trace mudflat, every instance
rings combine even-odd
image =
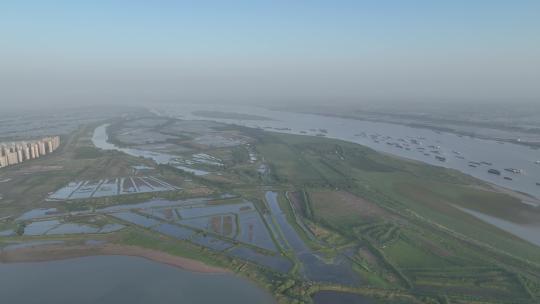
[[[207,273],[230,273],[231,271],[221,268],[207,265],[199,261],[183,257],[171,255],[167,253],[159,251],[135,246],[112,244],[104,244],[102,245],[75,245],[71,246],[61,245],[51,245],[23,248],[12,250],[5,250],[0,252],[0,263],[36,262],[99,255],[117,255],[141,257],[146,259],[184,269],[192,272]]]

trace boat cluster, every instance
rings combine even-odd
[[[447,156],[440,145],[433,144],[431,145],[423,145],[422,141],[427,139],[423,137],[407,138],[391,138],[393,137],[379,134],[368,134],[364,132],[361,132],[354,135],[358,137],[370,138],[375,143],[379,143],[384,142],[389,146],[410,151],[411,150],[418,152],[426,156],[430,156],[441,162],[447,162]],[[492,162],[484,161],[468,161],[468,167],[475,168],[483,166],[487,166],[487,172],[494,175],[501,176],[506,180],[511,181],[514,179],[510,176],[502,176],[503,174],[502,170],[491,168],[494,164]],[[503,171],[516,175],[525,174],[524,169],[512,168],[504,168]],[[462,160],[466,160],[465,156],[460,151],[452,150],[454,157]],[[540,160],[537,160],[533,163],[540,166]],[[540,187],[540,181],[535,184]]]

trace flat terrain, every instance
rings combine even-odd
[[[464,211],[471,210],[516,224],[533,226],[540,224],[540,212],[512,192],[502,191],[455,171],[390,157],[359,145],[325,138],[281,134],[203,121],[192,122],[152,116],[111,120],[108,130],[111,142],[121,147],[171,155],[170,162],[158,164],[151,159],[131,156],[121,152],[98,150],[90,141],[97,124],[88,124],[65,136],[58,152],[44,158],[0,171],[0,233],[2,261],[59,258],[72,255],[115,254],[137,255],[199,271],[232,271],[253,280],[273,293],[280,303],[311,303],[313,295],[343,297],[360,295],[381,303],[536,303],[540,298],[540,247],[485,222]],[[149,187],[146,175],[173,186],[165,191],[112,195],[108,189],[101,197],[87,196],[83,199],[46,201],[47,197],[74,181],[95,181],[84,184],[92,191],[109,184],[118,186],[117,179],[130,177],[137,188]],[[191,174],[186,168],[206,171],[204,175]]]

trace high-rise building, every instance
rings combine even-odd
[[[8,165],[7,157],[5,156],[0,156],[0,168],[7,167]]]
[[[39,150],[39,154],[41,155],[45,155],[48,153],[46,152],[45,143],[42,141],[38,141]]]
[[[6,167],[10,165],[21,163],[25,161],[38,158],[47,154],[53,153],[60,145],[60,136],[54,136],[52,137],[47,137],[40,140],[8,143],[0,143],[0,168]]]
[[[36,157],[36,153],[34,145],[30,143],[31,144],[28,144],[30,152],[30,155],[31,159],[35,159]]]
[[[2,146],[0,146],[0,168],[9,166],[8,165],[8,162],[7,157],[5,153],[5,148]]]
[[[22,146],[18,145],[15,148],[17,154],[18,162],[21,163],[24,161],[23,157],[23,153]]]
[[[29,160],[31,159],[30,156],[30,151],[29,147],[25,142],[23,145],[24,158],[25,160]]]
[[[11,147],[8,152],[7,155],[8,164],[11,165],[20,163],[18,161],[18,157],[17,153],[13,147]]]

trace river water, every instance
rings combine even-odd
[[[131,148],[122,148],[108,142],[109,138],[107,132],[108,123],[95,128],[92,140],[94,145],[99,148],[106,150],[117,150],[136,157],[140,157],[152,159],[158,164],[167,164],[175,167],[181,170],[191,173],[195,175],[200,176],[208,174],[206,171],[188,167],[177,164],[175,160],[178,157],[173,155],[157,152]]]
[[[534,163],[540,159],[540,151],[525,146],[482,139],[395,124],[374,122],[317,115],[277,111],[256,107],[241,106],[189,105],[170,105],[154,107],[152,111],[161,115],[185,119],[208,120],[264,129],[285,133],[309,135],[324,135],[330,138],[339,139],[364,145],[379,151],[419,161],[430,164],[454,169],[491,183],[510,189],[522,192],[540,198],[540,186],[535,184],[540,182],[540,164]],[[270,118],[270,120],[260,120],[209,118],[198,116],[192,113],[198,111],[218,111],[230,113],[250,114]],[[508,168],[523,169],[523,174],[510,173],[504,170]],[[489,168],[500,171],[502,175],[488,173]],[[445,161],[436,160],[435,156],[445,157]],[[513,180],[504,179],[505,175]],[[419,144],[412,144],[413,139]],[[485,164],[471,164],[470,162],[481,163]],[[375,141],[371,136],[377,136]]]
[[[535,164],[540,158],[540,151],[524,146],[470,137],[395,124],[374,122],[315,115],[270,110],[258,107],[206,105],[184,105],[161,105],[150,110],[154,113],[163,116],[192,120],[207,120],[291,134],[322,136],[338,139],[367,146],[375,150],[433,165],[454,169],[482,180],[505,188],[521,192],[540,199],[540,164]],[[158,163],[166,163],[170,161],[169,156],[151,152],[120,148],[107,143],[106,125],[96,128],[93,139],[95,146],[106,149],[116,149],[132,155],[152,158]],[[480,219],[537,245],[537,240],[529,237],[531,231],[540,231],[538,222],[531,226],[523,226],[524,229],[514,229],[509,225],[503,225],[497,221],[489,220],[476,214],[468,213]],[[196,111],[219,111],[227,113],[235,113],[267,117],[267,120],[219,118],[208,118],[195,115]],[[508,168],[521,169],[522,173],[518,174],[504,171]],[[502,175],[491,174],[487,171],[491,169],[498,170]],[[444,157],[445,161],[437,160],[437,156]],[[528,202],[538,207],[537,202]]]
[[[106,304],[127,303],[133,304],[162,303],[182,303],[199,304],[220,303],[224,304],[249,303],[257,303],[266,304],[275,303],[271,295],[248,281],[230,274],[204,274],[191,272],[137,257],[117,256],[96,256],[56,261],[29,263],[0,264],[0,292],[2,303],[36,304],[81,303],[89,304],[94,303]]]

